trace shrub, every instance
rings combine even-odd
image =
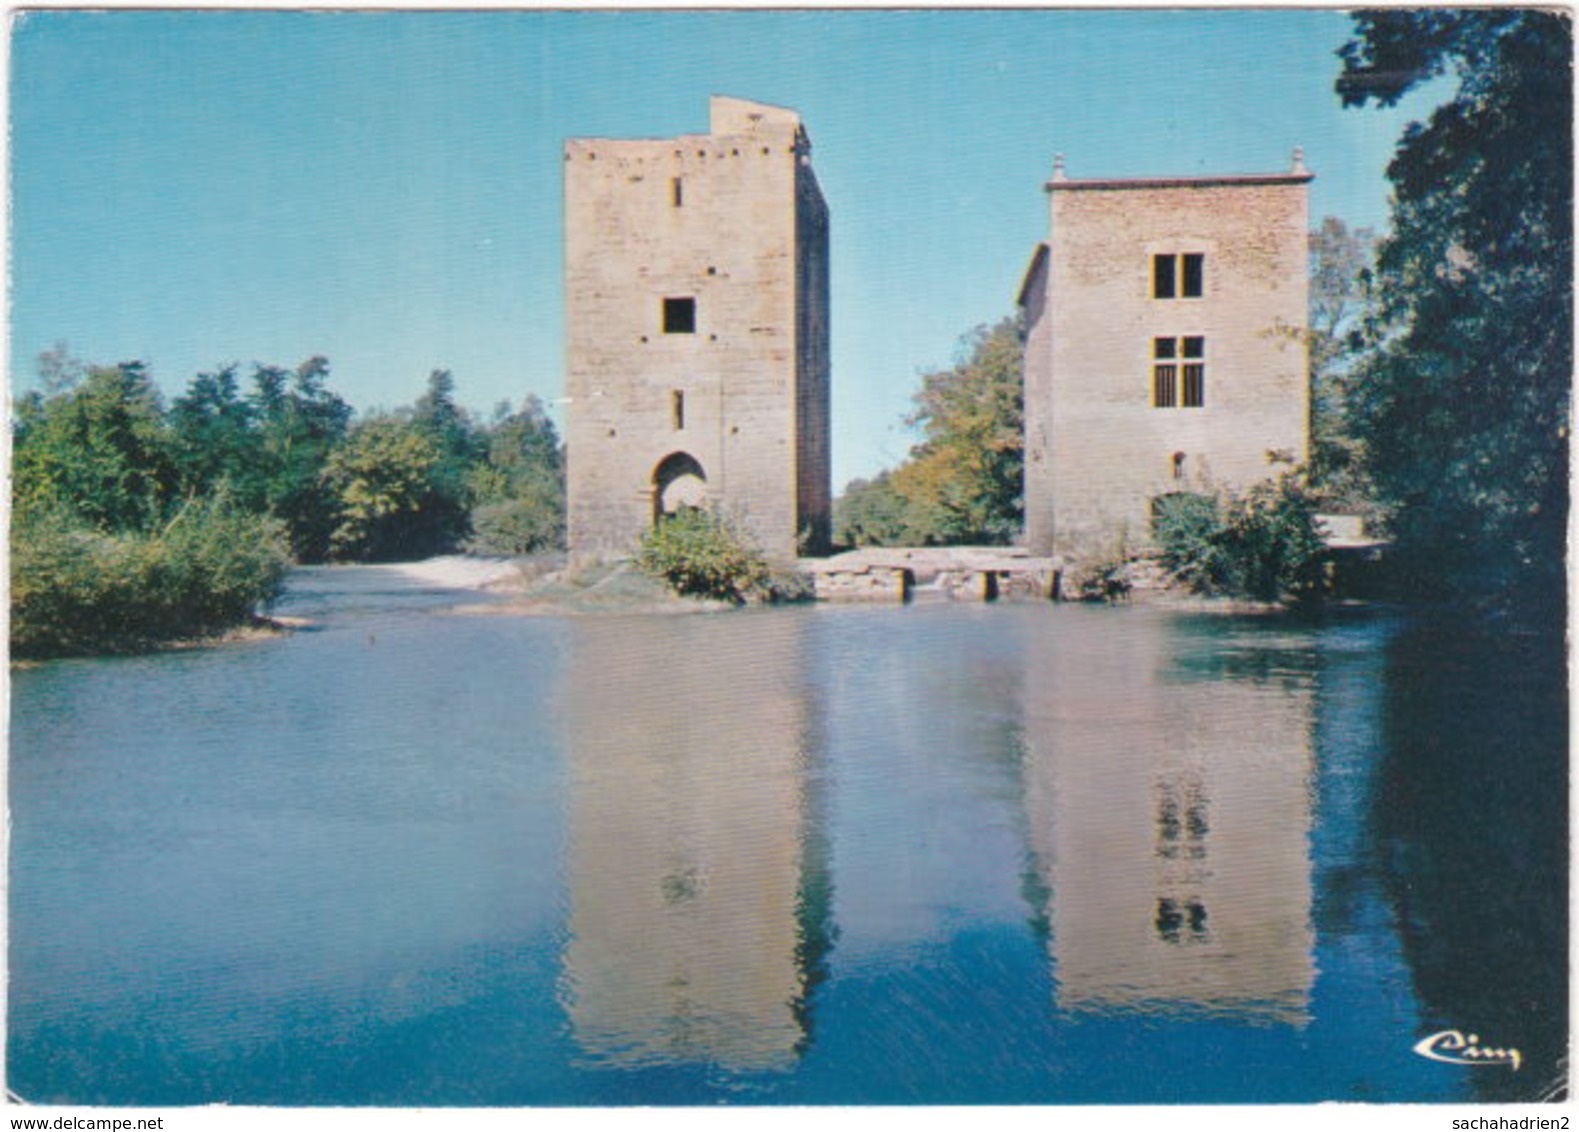
[[[202,634],[244,622],[260,607],[271,605],[281,592],[289,562],[286,526],[276,519],[243,512],[224,494],[205,501],[187,503],[152,545],[160,568],[161,598],[166,607],[161,620],[179,635]]]
[[[1216,541],[1221,524],[1218,500],[1212,496],[1182,492],[1160,496],[1153,502],[1153,535],[1161,550],[1162,565],[1174,576],[1194,588],[1209,589],[1221,582],[1227,570]]]
[[[10,641],[13,653],[22,658],[134,651],[163,641],[209,635],[241,624],[280,595],[288,563],[283,526],[276,521],[240,512],[224,497],[187,505],[159,534],[108,534],[88,528],[62,511],[34,513],[19,517],[11,533]]]
[[[727,518],[701,509],[687,507],[662,519],[643,536],[635,560],[643,571],[666,582],[678,594],[723,600],[738,604],[765,593],[771,572],[764,556]]]
[[[471,514],[472,537],[466,548],[473,553],[496,555],[525,555],[561,548],[564,537],[564,519],[562,510],[553,499],[545,497],[543,493],[532,493],[526,496],[487,503],[474,509]]]
[[[1187,493],[1158,499],[1154,530],[1164,565],[1177,577],[1199,592],[1270,602],[1306,602],[1320,599],[1328,591],[1330,554],[1316,525],[1316,507],[1303,474],[1295,470],[1222,500]]]
[[[1308,494],[1303,477],[1295,472],[1256,486],[1226,507],[1225,525],[1218,539],[1235,590],[1258,601],[1309,601],[1323,597],[1329,587],[1330,554],[1317,527],[1315,506]]]

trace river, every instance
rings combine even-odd
[[[11,673],[8,1084],[27,1101],[60,1103],[447,1106],[746,1104],[984,1104],[1536,1100],[1563,1084],[1567,1033],[1567,705],[1562,640],[1507,632],[1489,635],[1385,611],[1347,611],[1316,622],[1151,608],[1022,605],[786,608],[691,616],[519,617],[481,596],[421,590],[380,570],[300,570],[282,609],[315,625],[276,639],[144,657],[50,662]]]

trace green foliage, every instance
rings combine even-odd
[[[1227,569],[1226,578],[1229,589],[1261,601],[1315,601],[1324,596],[1328,588],[1330,556],[1317,525],[1315,508],[1302,474],[1289,473],[1275,481],[1264,482],[1228,502],[1219,542]]]
[[[563,506],[560,494],[544,492],[536,497],[529,493],[478,506],[471,513],[472,534],[466,548],[475,553],[489,555],[527,555],[560,548],[564,540]]]
[[[891,473],[885,471],[870,480],[856,479],[849,483],[834,505],[834,540],[838,545],[850,547],[907,545],[924,539],[916,533],[911,517],[912,504],[894,488]]]
[[[1222,528],[1222,517],[1217,497],[1197,493],[1179,492],[1158,497],[1153,504],[1153,536],[1161,551],[1161,563],[1174,576],[1194,588],[1207,589],[1215,587],[1224,572],[1216,539]]]
[[[249,463],[253,471],[237,487],[249,505],[260,506],[286,523],[293,553],[300,562],[320,562],[330,555],[332,534],[337,522],[337,502],[323,476],[331,452],[345,439],[353,412],[346,402],[327,388],[328,361],[315,355],[291,372],[272,366],[256,366],[251,404],[257,439]]]
[[[90,367],[83,381],[46,399],[34,398],[21,403],[13,439],[13,501],[18,512],[25,514],[65,511],[86,525],[107,532],[138,530],[157,522],[175,493],[177,474],[159,396],[141,363],[124,363],[115,367]]]
[[[1269,602],[1311,602],[1324,597],[1329,587],[1329,554],[1317,526],[1315,505],[1304,474],[1296,471],[1256,485],[1244,493],[1220,499],[1186,492],[1159,498],[1154,515],[1154,536],[1161,549],[1163,565],[1197,592]]]
[[[563,547],[565,520],[563,459],[557,433],[540,400],[528,396],[519,412],[511,413],[507,404],[499,407],[492,427],[486,431],[481,462],[473,465],[469,482],[470,496],[474,503],[470,519],[472,537],[469,547],[477,552],[492,554],[529,554]]]
[[[1310,404],[1311,451],[1308,468],[1311,482],[1329,511],[1379,517],[1375,488],[1366,472],[1366,449],[1354,417],[1356,365],[1363,349],[1362,324],[1374,309],[1370,278],[1377,237],[1368,229],[1353,231],[1340,219],[1328,216],[1310,236],[1311,262],[1309,318]]]
[[[1407,128],[1387,172],[1394,189],[1392,232],[1381,245],[1375,274],[1377,306],[1366,328],[1367,353],[1356,373],[1356,418],[1371,474],[1393,513],[1397,556],[1415,591],[1435,597],[1466,597],[1543,612],[1546,618],[1564,602],[1572,335],[1572,39],[1569,15],[1557,9],[1487,8],[1360,11],[1337,86],[1345,105],[1394,104],[1408,91],[1435,76],[1454,75],[1457,89],[1425,122]]]
[[[254,407],[241,396],[234,364],[211,374],[200,374],[192,380],[186,392],[172,402],[168,415],[174,458],[183,492],[194,493],[225,481],[233,490],[254,493],[261,486],[254,458],[257,451]]]
[[[678,594],[716,599],[741,604],[751,598],[763,595],[770,580],[770,569],[761,551],[727,518],[702,509],[686,507],[662,519],[643,536],[636,557],[637,565],[646,573],[665,582]]]
[[[533,553],[563,541],[563,459],[555,429],[535,398],[514,415],[506,407],[490,428],[479,428],[454,401],[454,380],[447,371],[434,371],[426,392],[409,411],[351,426],[352,408],[327,387],[328,362],[315,356],[293,370],[258,364],[244,393],[234,364],[197,376],[167,410],[141,362],[105,367],[83,365],[62,346],[40,357],[40,389],[18,398],[13,414],[12,644],[20,656],[122,650],[170,638],[205,635],[243,620],[276,595],[286,562],[417,557],[456,549],[470,533],[469,510],[476,506],[477,549],[493,553]]]
[[[331,556],[343,560],[378,561],[424,557],[445,548],[444,522],[450,510],[441,499],[442,485],[434,474],[443,456],[434,442],[411,423],[384,416],[362,422],[353,428],[344,442],[332,452],[322,475],[338,502],[336,525],[330,539]]]
[[[961,339],[960,356],[954,367],[925,375],[908,424],[922,428],[925,439],[911,451],[911,459],[892,474],[892,488],[908,501],[908,523],[928,544],[1009,543],[1023,524],[1023,332],[1018,318],[1008,317],[991,327],[980,326]]]
[[[440,547],[451,548],[461,544],[469,530],[468,514],[475,500],[472,489],[474,469],[483,465],[488,443],[473,423],[469,413],[454,401],[455,380],[448,370],[435,370],[430,374],[427,391],[417,401],[410,416],[412,426],[431,441],[439,455],[431,474],[433,493],[424,510],[433,541]]]
[[[108,533],[85,525],[66,509],[21,515],[12,528],[10,574],[11,646],[16,657],[42,657],[133,650],[163,641],[208,635],[243,623],[278,597],[289,562],[283,528],[276,520],[243,512],[223,494],[207,501],[185,503],[165,528],[155,533]]]
[[[955,366],[924,375],[908,425],[921,428],[924,437],[901,467],[868,480],[853,480],[835,505],[834,538],[840,545],[914,545],[1007,544],[1022,527],[1023,429],[1023,335],[1018,319],[1010,317],[993,326],[980,326],[962,338]]]

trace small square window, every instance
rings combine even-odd
[[[663,302],[663,330],[665,334],[693,334],[696,329],[696,318],[695,299],[691,297],[665,298]]]
[[[1170,359],[1176,357],[1176,340],[1170,337],[1154,339],[1154,357],[1158,359]]]
[[[1204,358],[1204,337],[1184,337],[1182,345],[1182,353],[1185,358]]]

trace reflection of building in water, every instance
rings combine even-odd
[[[1177,660],[1208,651],[1231,658],[1234,643],[1228,636],[1182,640],[1146,623],[1116,624],[1097,650],[1060,648],[1057,634],[1044,638],[1027,707],[1027,803],[1040,876],[1050,893],[1051,946],[1062,1008],[1077,1012],[1198,1010],[1250,1021],[1304,1022],[1314,975],[1309,855],[1312,696],[1309,685],[1217,670],[1197,680]]]
[[[805,750],[809,718],[799,673],[798,619],[743,616],[581,623],[572,637],[567,713],[571,726],[569,881],[572,910],[564,973],[574,1037],[586,1054],[614,1064],[714,1063],[738,1070],[787,1067],[804,1042],[803,1003],[822,950],[820,876],[808,856],[810,802]]]

